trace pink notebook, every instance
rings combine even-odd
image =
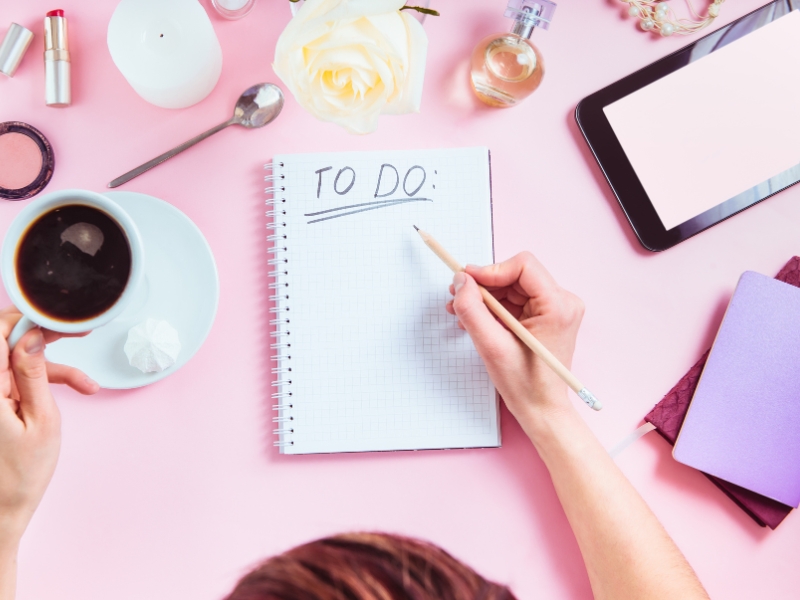
[[[787,505],[797,507],[800,503],[800,343],[800,289],[755,272],[744,272],[730,303],[704,369],[673,451],[676,460],[709,474]]]

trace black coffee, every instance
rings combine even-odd
[[[79,321],[91,319],[105,312],[118,300],[127,284],[131,269],[131,252],[126,236],[114,220],[98,209],[81,205],[67,205],[45,214],[32,224],[22,237],[16,256],[16,269],[19,286],[26,299],[38,310],[51,318],[63,321]]]

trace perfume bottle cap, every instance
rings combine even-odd
[[[515,19],[517,24],[532,32],[532,27],[540,27],[544,29],[548,29],[557,5],[553,2],[549,0],[509,0],[504,16]]]

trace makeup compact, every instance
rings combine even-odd
[[[41,192],[49,184],[54,168],[54,156],[52,148],[46,137],[37,129],[26,123],[13,121],[0,123],[0,198],[11,200],[24,200]]]

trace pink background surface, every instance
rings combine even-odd
[[[607,448],[627,434],[709,346],[738,277],[746,268],[772,275],[800,248],[800,188],[793,188],[664,253],[654,255],[640,248],[574,124],[573,110],[580,98],[687,43],[686,38],[661,39],[639,32],[616,1],[563,1],[550,31],[534,34],[549,68],[542,87],[523,105],[505,112],[481,107],[469,95],[466,66],[472,46],[486,34],[507,29],[503,0],[433,1],[446,14],[426,21],[430,50],[421,115],[383,118],[377,134],[355,138],[334,125],[316,122],[290,98],[283,115],[264,131],[228,130],[124,186],[171,201],[199,225],[215,253],[222,283],[218,318],[204,347],[184,370],[149,388],[85,398],[60,388],[56,393],[63,413],[64,444],[56,476],[24,539],[20,559],[19,599],[219,599],[250,564],[304,541],[343,530],[377,529],[424,537],[438,543],[491,578],[508,583],[521,598],[588,598],[592,596],[579,551],[543,465],[515,422],[503,412],[503,449],[336,456],[280,457],[271,445],[262,163],[274,153],[486,145],[492,149],[497,260],[528,248],[537,254],[563,285],[579,294],[588,306],[573,370],[605,403],[602,413],[582,412]],[[107,181],[227,117],[238,94],[254,82],[275,79],[270,66],[276,39],[289,17],[288,0],[260,0],[252,14],[237,23],[211,16],[224,51],[223,75],[215,91],[198,106],[176,112],[150,106],[134,93],[112,63],[104,41],[114,2],[62,1],[73,34],[74,106],[63,110],[44,107],[40,20],[53,4],[0,0],[3,29],[13,19],[38,35],[14,79],[0,78],[0,120],[25,120],[44,131],[56,151],[56,170],[48,191],[74,186],[102,192]],[[797,598],[800,521],[794,513],[774,532],[758,527],[700,474],[673,461],[668,445],[652,433],[620,456],[618,462],[692,563],[713,598]],[[725,3],[719,25],[761,5],[755,0]],[[671,115],[659,112],[650,123],[654,135],[671,135]],[[26,203],[1,202],[0,233]]]

